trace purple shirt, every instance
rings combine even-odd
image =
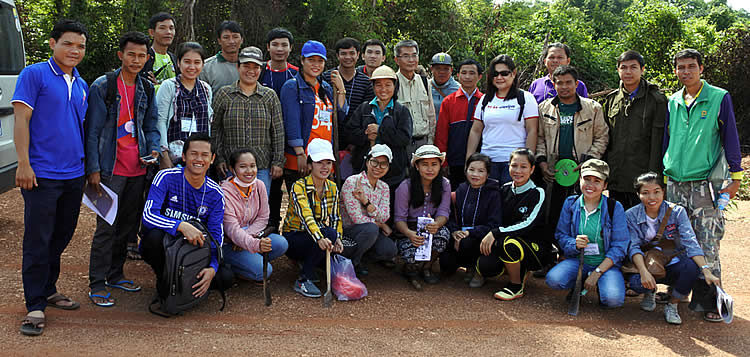
[[[449,217],[450,212],[451,194],[450,182],[447,178],[443,178],[442,187],[442,197],[440,205],[437,208],[433,206],[433,203],[429,195],[425,195],[425,205],[418,207],[411,207],[409,203],[410,197],[410,179],[406,179],[400,184],[395,193],[394,222],[416,222],[418,217],[425,217],[429,214],[433,218],[440,216]]]
[[[555,97],[557,93],[551,80],[549,74],[547,76],[534,80],[529,88],[529,92],[533,94],[536,99],[537,103],[540,103],[547,99]],[[588,98],[588,93],[586,85],[582,81],[578,80],[578,84],[576,90],[577,94],[582,97]]]

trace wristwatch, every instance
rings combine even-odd
[[[596,273],[602,274],[602,272],[600,268],[598,266],[595,270]]]
[[[708,269],[710,268],[710,265],[708,264],[704,264],[706,265],[701,266],[701,270]]]

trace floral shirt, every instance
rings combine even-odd
[[[382,180],[377,181],[376,188],[371,186],[367,177],[366,172],[350,176],[345,182],[342,187],[341,199],[342,219],[345,227],[363,223],[386,222],[390,216],[390,193],[388,185]],[[358,182],[370,202],[377,209],[371,213],[361,203],[354,195],[357,185]]]

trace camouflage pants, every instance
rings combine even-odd
[[[720,241],[725,233],[723,212],[715,207],[714,201],[718,196],[720,188],[706,180],[698,181],[676,182],[670,179],[667,184],[666,199],[671,202],[681,205],[685,208],[689,217],[698,242],[703,250],[706,262],[715,276],[721,278],[721,268],[719,255]],[[702,272],[699,278],[703,279]]]

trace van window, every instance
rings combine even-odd
[[[4,2],[0,2],[0,58],[3,58],[0,62],[0,75],[18,75],[25,65],[22,37],[20,26],[17,17],[17,13],[14,7]]]

